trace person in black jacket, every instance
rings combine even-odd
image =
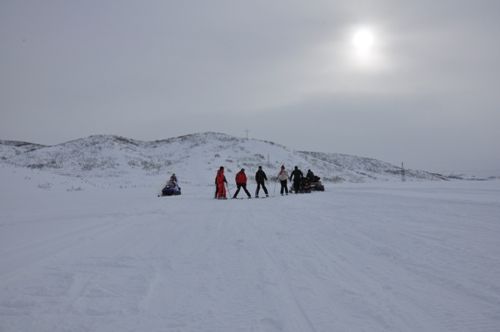
[[[290,176],[290,180],[291,182],[293,178],[293,185],[294,191],[296,194],[299,193],[300,188],[300,184],[303,177],[303,174],[301,170],[296,166],[295,167]]]
[[[265,173],[262,169],[262,166],[259,166],[258,170],[255,175],[255,179],[257,183],[257,187],[255,195],[256,198],[258,198],[259,191],[261,186],[267,198],[269,196],[268,193],[267,189],[265,185],[265,181],[267,181],[267,177]]]

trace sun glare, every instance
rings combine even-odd
[[[352,39],[352,44],[357,51],[362,52],[367,52],[373,47],[375,39],[374,34],[372,30],[368,28],[359,28],[358,30],[354,32]]]
[[[363,68],[372,68],[377,67],[377,63],[379,59],[379,45],[377,33],[376,34],[375,29],[369,26],[359,26],[352,29],[350,38],[351,50],[351,58],[356,66]]]
[[[380,24],[352,24],[341,29],[339,34],[335,36],[335,42],[328,41],[323,44],[318,49],[322,54],[324,60],[319,62],[323,65],[321,70],[326,73],[343,73],[356,75],[355,77],[364,77],[390,70],[392,66],[390,54],[388,54],[391,38],[386,29]]]

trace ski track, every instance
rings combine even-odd
[[[168,199],[144,196],[143,189],[113,196],[109,204],[95,205],[107,193],[69,193],[80,200],[78,204],[57,205],[58,199],[43,201],[44,208],[24,209],[2,205],[0,247],[0,331],[362,331],[500,331],[500,248],[500,189],[470,186],[461,189],[461,193],[443,183],[440,188],[421,186],[392,187],[382,186],[328,187],[327,192],[263,199],[218,201],[211,199],[211,188],[184,188],[187,195]]]

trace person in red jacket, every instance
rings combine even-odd
[[[242,168],[236,175],[235,179],[237,187],[237,189],[233,197],[233,199],[237,198],[237,196],[240,190],[240,188],[243,188],[249,199],[251,198],[251,194],[249,192],[246,187],[247,182],[247,178],[245,173],[245,169]]]
[[[225,184],[227,184],[227,181],[224,175],[224,168],[225,167],[221,166],[218,171],[215,180],[217,192],[216,190],[216,198],[219,199],[226,199],[226,189]]]

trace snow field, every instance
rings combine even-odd
[[[184,185],[182,197],[156,198],[152,179],[146,181],[150,186],[122,188],[118,186],[97,187],[80,179],[62,177],[17,169],[1,168],[0,215],[0,331],[500,331],[500,182],[383,183],[348,185],[328,185],[325,192],[264,199],[213,201],[213,187]],[[253,195],[256,186],[252,183],[248,188]],[[271,182],[267,189],[274,194]]]

